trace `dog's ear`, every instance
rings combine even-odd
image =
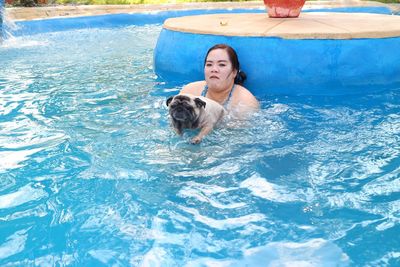
[[[195,98],[194,101],[197,107],[200,108],[202,107],[205,108],[206,104],[207,103],[199,98]]]
[[[168,107],[170,103],[173,99],[173,96],[172,96],[168,98],[166,102],[166,104]]]

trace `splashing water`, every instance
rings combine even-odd
[[[15,22],[8,18],[8,15],[5,8],[3,0],[0,0],[0,39],[3,43],[3,44],[0,42],[0,45],[3,45],[8,40],[12,40],[16,38],[12,35],[12,32],[17,30],[20,28],[19,27]]]
[[[0,0],[0,44],[3,38],[3,22],[4,6],[4,1],[2,0]]]

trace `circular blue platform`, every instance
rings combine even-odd
[[[400,53],[396,52],[400,45],[400,17],[396,16],[369,14],[359,14],[354,16],[350,13],[324,13],[310,13],[297,20],[289,19],[273,22],[273,26],[264,31],[257,35],[252,25],[242,17],[237,21],[230,20],[229,14],[215,15],[222,26],[224,20],[229,21],[232,27],[221,27],[221,32],[218,32],[218,25],[213,28],[209,18],[205,20],[196,16],[189,18],[195,25],[187,25],[187,20],[183,22],[184,27],[179,26],[179,18],[170,19],[166,21],[159,37],[154,53],[154,65],[156,74],[168,81],[183,82],[203,80],[203,64],[206,51],[216,43],[227,43],[238,52],[242,70],[247,73],[248,78],[245,84],[257,97],[267,94],[328,94],[350,94],[375,91],[390,88],[400,87]],[[330,29],[333,17],[345,15],[345,19],[341,19],[335,29]],[[243,23],[251,31],[241,36],[240,27]],[[317,24],[313,25],[306,19],[317,15]],[[204,30],[196,30],[201,20],[208,33],[202,33]],[[319,23],[329,25],[321,29]],[[352,25],[353,22],[362,26]],[[265,20],[275,20],[266,17]],[[248,14],[249,17],[257,14]],[[368,23],[363,25],[363,20]]]

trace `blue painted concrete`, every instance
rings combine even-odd
[[[181,80],[185,82],[204,79],[203,72],[204,57],[209,47],[217,43],[225,43],[230,45],[237,51],[240,61],[242,70],[247,73],[248,78],[245,84],[255,95],[260,96],[271,93],[276,94],[321,94],[325,95],[357,93],[379,90],[388,87],[400,87],[400,53],[394,53],[400,45],[400,38],[337,40],[292,40],[277,38],[255,37],[233,37],[184,33],[162,29],[154,53],[154,61],[155,71],[163,80]]]

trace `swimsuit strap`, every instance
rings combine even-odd
[[[231,99],[233,92],[235,88],[235,83],[234,83],[230,91],[229,95],[227,99],[223,105],[225,108],[226,108]]]
[[[235,84],[234,83],[230,91],[229,95],[227,99],[224,103],[223,106],[226,108],[231,99],[233,92],[235,88]],[[205,85],[203,91],[202,90],[201,96],[206,97],[207,91],[208,91],[208,87],[209,86]]]
[[[204,87],[203,92],[202,90],[201,96],[206,97],[207,92],[208,90],[208,88],[207,83]]]

